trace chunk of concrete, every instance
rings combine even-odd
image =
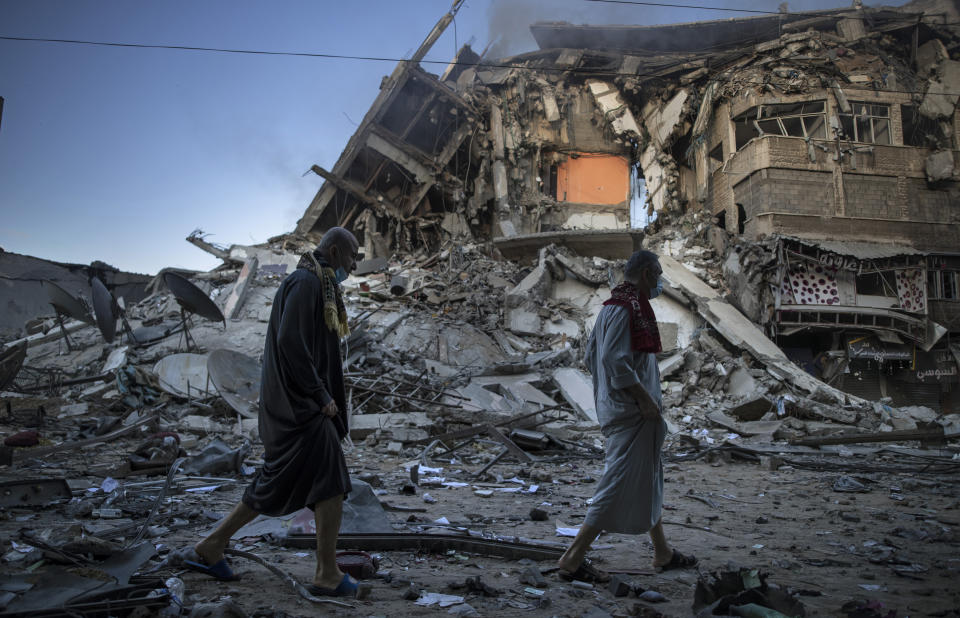
[[[730,377],[726,389],[728,394],[732,397],[738,399],[743,399],[755,393],[757,389],[757,382],[746,368],[742,367],[738,367],[730,373]]]
[[[564,335],[571,339],[577,339],[580,335],[580,329],[579,325],[576,321],[566,318],[562,318],[559,322],[545,321],[544,326],[544,331],[548,334],[554,335],[559,334]]]
[[[954,173],[954,159],[952,150],[944,150],[932,153],[927,157],[925,165],[925,171],[928,181],[934,182],[951,178]]]
[[[922,76],[925,77],[939,65],[941,61],[949,59],[949,54],[943,43],[938,38],[933,38],[917,48],[916,57],[916,65],[918,73]]]
[[[521,307],[517,307],[510,310],[508,316],[508,329],[516,334],[538,336],[543,334],[543,330],[542,319],[538,314]]]
[[[730,410],[730,416],[734,417],[742,421],[756,421],[763,417],[767,412],[772,410],[776,407],[774,403],[765,397],[751,398]]]
[[[553,379],[559,388],[562,395],[578,414],[589,421],[597,423],[598,419],[594,399],[592,378],[584,372],[573,368],[557,368],[552,375]]]
[[[247,296],[249,288],[256,275],[258,266],[258,259],[255,257],[251,257],[246,260],[234,285],[227,299],[223,312],[226,317],[232,320],[239,320],[241,316],[240,313]]]
[[[616,86],[600,80],[591,79],[586,82],[598,106],[616,134],[621,135],[627,135],[640,136],[639,127],[629,107],[625,102]]]
[[[548,271],[546,267],[542,265],[538,265],[522,280],[515,286],[505,294],[505,303],[507,307],[516,307],[528,301],[534,301],[542,299],[549,294],[552,282]]]
[[[362,414],[351,416],[350,421],[350,437],[354,440],[361,440],[378,430],[389,431],[395,438],[400,439],[398,433],[403,434],[408,439],[407,432],[394,432],[398,429],[418,429],[425,434],[425,430],[431,426],[431,421],[425,413],[419,412],[404,413]]]
[[[678,369],[684,365],[684,358],[683,354],[678,352],[678,353],[659,361],[658,364],[659,372],[662,379],[671,375]]]
[[[960,62],[948,60],[943,60],[939,68],[939,80],[930,80],[919,110],[921,115],[931,118],[952,118],[960,94]]]

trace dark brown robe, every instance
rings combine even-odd
[[[344,382],[338,335],[324,323],[321,279],[309,271],[298,267],[280,286],[275,296],[265,341],[259,414],[259,432],[265,448],[265,461],[244,493],[243,502],[257,512],[272,516],[284,515],[351,490],[350,477],[339,441],[348,433]],[[332,400],[336,402],[340,414],[332,418],[323,415],[321,409]]]

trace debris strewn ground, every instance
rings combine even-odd
[[[956,37],[948,22],[918,22],[911,10],[855,9],[787,15],[781,29],[746,46],[730,43],[708,60],[704,51],[653,56],[567,46],[585,32],[567,24],[533,26],[542,50],[492,65],[466,47],[439,78],[417,67],[423,47],[385,80],[380,96],[333,170],[313,169],[326,180],[295,232],[256,246],[215,246],[197,229],[186,240],[224,261],[209,273],[166,269],[148,281],[99,264],[69,278],[51,265],[28,284],[29,316],[4,321],[0,354],[0,484],[0,606],[12,614],[88,613],[194,615],[436,615],[733,615],[958,615],[960,459],[956,387],[956,309],[943,294],[955,263],[956,217],[926,246],[915,238],[881,244],[825,238],[813,222],[807,235],[758,227],[766,213],[739,211],[725,170],[778,140],[781,160],[809,171],[836,164],[833,178],[906,163],[899,183],[939,205],[952,190]],[[300,587],[313,575],[314,518],[307,512],[254,521],[236,535],[232,558],[240,582],[215,582],[182,568],[183,552],[234,506],[264,454],[256,426],[260,357],[275,290],[333,222],[352,226],[367,256],[344,286],[351,331],[342,348],[351,417],[347,456],[355,486],[341,532],[341,548],[350,551],[366,586],[363,598],[321,603]],[[667,422],[665,522],[670,542],[701,559],[697,569],[654,573],[648,539],[604,533],[591,553],[597,564],[617,575],[609,586],[559,580],[554,562],[582,520],[603,466],[603,441],[581,352],[598,313],[622,274],[623,259],[641,246],[661,255],[665,292],[653,301],[665,349],[658,356]],[[800,105],[800,116],[826,120],[822,107],[803,111],[802,94],[823,93],[841,111],[854,91],[898,98],[905,84],[919,89],[914,136],[872,146],[880,156],[819,125],[789,124],[778,105]],[[651,221],[642,231],[630,225],[630,173],[644,175]],[[850,305],[817,296],[826,288],[841,296],[867,274],[879,290]],[[612,174],[623,194],[575,184],[578,175]],[[898,47],[908,28],[918,33],[907,59]],[[805,280],[815,263],[832,270],[817,284]],[[730,135],[710,123],[725,113]]]

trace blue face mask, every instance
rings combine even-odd
[[[657,297],[662,293],[663,287],[662,278],[658,277],[656,286],[650,289],[650,299],[653,299]]]
[[[338,284],[343,282],[348,278],[348,274],[342,267],[338,267],[335,271],[335,277]]]

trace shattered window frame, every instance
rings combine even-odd
[[[851,113],[845,113],[838,109],[838,115],[845,140],[853,142],[883,145],[892,145],[892,139],[890,127],[891,121],[891,104],[860,101],[850,101]],[[885,141],[877,139],[880,135]]]
[[[737,138],[737,150],[742,149],[752,138],[772,135],[810,139],[828,139],[827,132],[826,102],[825,98],[791,103],[761,104],[750,108],[733,119],[735,126],[742,122],[749,129],[755,133],[742,143]]]
[[[949,270],[929,269],[927,275],[927,296],[929,300],[946,301],[956,302],[960,300],[960,271]]]

